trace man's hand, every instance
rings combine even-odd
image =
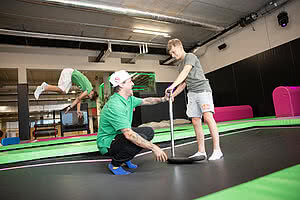
[[[77,115],[79,119],[81,119],[83,115],[84,114],[80,111],[77,111]]]
[[[153,144],[154,146],[153,150],[152,150],[155,156],[155,159],[160,162],[164,162],[167,161],[168,157],[166,153],[157,146],[158,145]]]
[[[163,101],[163,102],[168,101],[169,101],[170,97],[170,94],[165,94],[165,96],[161,98],[165,99]],[[173,95],[171,96],[172,102],[174,102],[174,96]]]
[[[166,89],[165,92],[165,98],[166,96],[168,101],[170,97],[172,100],[173,103],[174,101],[174,97],[173,93],[174,89],[172,85]]]
[[[165,94],[169,96],[172,92],[173,92],[174,88],[172,85],[165,90]]]
[[[65,114],[69,112],[71,109],[71,105],[69,105],[66,109]]]

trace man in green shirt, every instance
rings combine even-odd
[[[103,108],[100,115],[100,120],[97,138],[97,145],[101,154],[104,155],[111,156],[112,160],[108,167],[113,174],[118,175],[125,175],[131,173],[122,168],[122,164],[130,168],[137,168],[137,166],[131,163],[131,159],[140,152],[143,148],[152,150],[155,156],[156,160],[163,162],[167,161],[167,156],[165,152],[161,150],[158,146],[150,142],[154,135],[154,130],[150,127],[145,127],[133,128],[131,127],[133,115],[133,109],[138,106],[143,105],[151,105],[167,101],[169,97],[165,96],[160,98],[151,97],[142,99],[134,97],[133,94],[132,88],[134,84],[132,81],[131,76],[124,70],[120,70],[111,75],[110,80],[115,92],[110,98]]]
[[[34,93],[35,98],[38,100],[41,93],[45,91],[51,91],[56,92],[63,93],[67,94],[71,88],[73,83],[80,88],[81,92],[82,91],[80,95],[75,99],[70,106],[68,106],[65,112],[67,113],[70,110],[77,105],[77,114],[80,119],[82,117],[82,113],[80,110],[81,99],[88,97],[90,99],[95,101],[98,96],[97,92],[93,90],[92,84],[91,83],[86,76],[82,74],[82,73],[75,69],[70,68],[66,68],[62,70],[57,86],[53,85],[50,85],[45,82],[44,82],[39,86],[37,87]]]

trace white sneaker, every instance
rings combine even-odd
[[[207,159],[207,155],[206,152],[196,152],[196,153],[189,157],[190,158],[201,156],[205,156],[205,159]]]
[[[42,86],[38,86],[35,91],[34,94],[34,95],[36,99],[37,100],[38,100],[40,95],[45,89],[45,88],[48,84],[45,82],[44,82],[40,85]]]
[[[40,85],[44,88],[42,89],[45,90],[45,87],[49,85],[45,82],[44,82]]]
[[[215,150],[215,152],[214,150],[212,154],[209,159],[210,160],[217,160],[222,158],[223,156],[223,154],[221,150]]]

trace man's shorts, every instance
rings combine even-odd
[[[67,69],[63,69],[60,75],[59,81],[58,82],[58,86],[61,90],[67,94],[71,88],[72,86],[72,74],[74,70],[75,69],[69,68],[65,68]]]
[[[202,118],[204,112],[210,112],[214,113],[214,106],[213,101],[212,92],[205,92],[207,91],[199,93],[189,92],[188,91],[187,97],[188,95],[188,100],[187,109],[186,113],[189,118],[198,117]]]

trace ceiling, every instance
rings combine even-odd
[[[41,37],[48,37],[42,34],[53,34],[52,40],[60,40],[62,46],[77,46],[77,48],[86,48],[107,49],[107,45],[95,45],[91,47],[83,42],[79,43],[80,38],[66,39],[61,36],[74,36],[82,38],[89,38],[91,42],[99,39],[97,43],[107,44],[108,40],[123,41],[119,44],[135,44],[132,42],[141,42],[148,43],[149,47],[164,48],[167,42],[170,38],[178,38],[182,40],[185,48],[190,49],[196,45],[200,45],[211,38],[237,22],[242,18],[247,16],[251,13],[256,12],[276,1],[264,0],[253,0],[249,1],[237,0],[125,0],[85,0],[81,1],[69,0],[2,0],[0,10],[0,29],[21,31],[18,35],[18,40],[14,37],[4,37],[14,33],[0,33],[0,42],[3,43],[20,43],[26,45],[45,45]],[[168,33],[170,37],[132,32],[136,29]],[[28,32],[41,33],[40,36],[28,37],[23,32]],[[13,38],[16,41],[8,41]],[[48,41],[49,45],[55,45]]]
[[[99,50],[100,59],[109,48],[113,52],[138,54],[146,44],[147,54],[163,55],[166,59],[166,44],[170,38],[179,38],[183,43],[186,50],[191,51],[215,39],[236,27],[241,27],[252,22],[251,13],[257,13],[257,18],[271,12],[289,0],[253,0],[249,1],[239,0],[100,0],[1,0],[0,15],[0,44],[9,44],[31,46],[58,47]],[[39,83],[45,80],[51,83],[57,83],[60,71],[51,71],[51,73],[42,73],[38,70],[28,70],[27,74],[29,85]],[[17,69],[0,69],[0,86],[17,84]],[[168,34],[169,37],[134,32],[135,29],[146,31],[154,31]],[[16,89],[0,88],[0,96],[4,97],[7,94],[12,93],[16,94]],[[86,72],[88,76],[95,73],[94,72]]]

